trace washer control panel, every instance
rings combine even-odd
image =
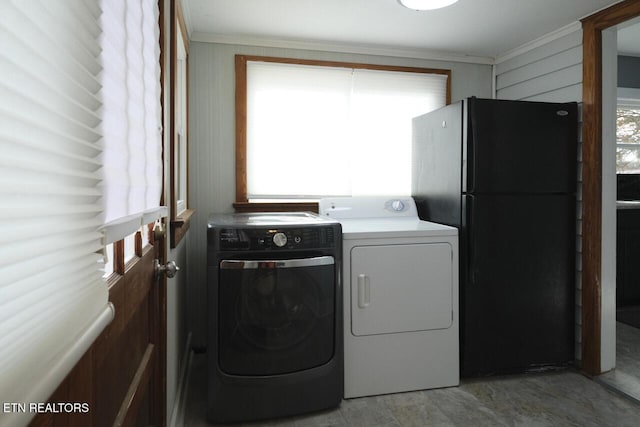
[[[219,246],[221,250],[268,250],[330,248],[335,246],[336,242],[336,233],[334,227],[312,227],[308,228],[289,228],[255,229],[227,228],[220,229],[219,234]]]

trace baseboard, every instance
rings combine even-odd
[[[180,427],[184,426],[187,397],[187,392],[190,368],[192,361],[193,354],[191,351],[191,344],[192,334],[189,332],[183,354],[183,360],[185,360],[180,371],[178,388],[176,394],[176,396],[168,425],[171,427]]]

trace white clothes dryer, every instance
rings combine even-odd
[[[344,357],[344,394],[345,398],[454,386],[459,385],[458,260],[458,230],[453,227],[422,221],[418,217],[415,201],[410,197],[345,197],[341,198],[325,198],[320,201],[320,215],[340,221],[342,225],[343,247]]]

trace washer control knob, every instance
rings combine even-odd
[[[400,212],[404,210],[404,203],[400,200],[394,200],[391,205],[392,209],[395,211]]]
[[[281,232],[280,232],[273,234],[273,243],[278,247],[282,247],[286,245],[288,240],[286,234]]]

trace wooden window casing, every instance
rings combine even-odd
[[[184,236],[189,228],[191,218],[194,212],[189,206],[189,140],[187,131],[187,138],[183,142],[186,146],[186,157],[184,165],[178,164],[177,154],[178,144],[176,137],[176,116],[181,113],[178,108],[177,100],[178,86],[178,76],[177,72],[178,62],[178,31],[180,33],[186,54],[186,121],[188,126],[189,114],[188,103],[189,99],[188,58],[189,53],[188,38],[181,2],[177,0],[171,0],[170,49],[171,61],[170,78],[171,91],[170,114],[170,168],[169,172],[170,180],[171,215],[170,220],[170,245],[174,249]],[[184,174],[186,181],[186,191],[187,209],[182,212],[177,212],[179,193],[178,184],[180,174]],[[180,169],[186,166],[186,170]]]
[[[315,66],[404,72],[447,75],[446,88],[446,105],[451,103],[451,70],[400,66],[396,66],[317,60],[296,59],[272,57],[236,55],[235,60],[235,75],[236,79],[235,96],[236,164],[236,201],[233,205],[237,212],[280,211],[307,211],[318,212],[318,202],[288,202],[284,203],[270,202],[250,203],[247,196],[247,135],[246,131],[247,125],[247,62],[252,61]]]

